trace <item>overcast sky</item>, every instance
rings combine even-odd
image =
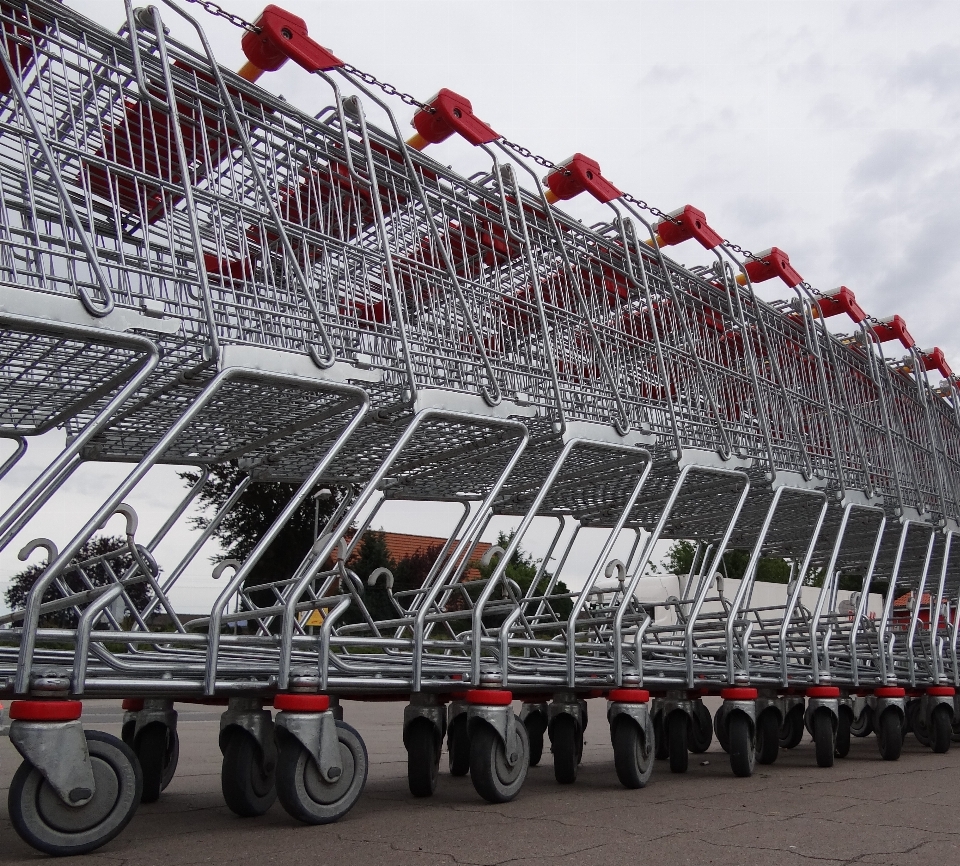
[[[960,369],[956,240],[960,235],[960,3],[952,2],[682,2],[494,2],[349,1],[289,3],[290,9],[307,20],[312,36],[346,61],[423,99],[446,86],[471,98],[475,112],[503,135],[556,161],[578,150],[599,161],[606,176],[623,189],[668,211],[687,203],[698,206],[722,235],[753,251],[779,245],[808,282],[823,290],[847,284],[868,312],[878,317],[900,313],[923,348],[939,345]],[[118,467],[90,467],[58,508],[42,513],[23,539],[45,533],[64,543],[70,528],[109,492],[106,481],[119,478]],[[292,64],[261,79],[260,84],[312,113],[327,104],[325,85]],[[224,66],[241,66],[240,31],[194,7]],[[139,501],[146,529],[159,524],[162,505],[178,487],[167,469]],[[115,30],[125,17],[120,0],[68,0],[67,5]],[[431,153],[467,174],[484,164],[466,143],[453,139]],[[184,586],[184,599],[193,602],[209,596],[209,569],[204,559]],[[0,491],[5,503],[39,466],[34,457]],[[263,3],[225,0],[227,8],[253,20]],[[705,260],[701,250],[690,242],[674,253],[689,264]],[[158,4],[173,32],[196,44],[174,14]],[[589,221],[603,217],[603,210],[581,201],[571,207]],[[0,576],[20,566],[9,551],[0,556]],[[766,298],[786,296],[785,288],[766,282],[759,291]],[[61,439],[39,443],[38,455],[50,455]],[[395,518],[393,528],[416,531],[416,521]],[[407,124],[413,110],[397,103],[401,123]],[[170,547],[190,542],[183,534]]]

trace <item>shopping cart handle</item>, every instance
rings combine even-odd
[[[712,250],[723,242],[722,237],[709,226],[703,212],[691,205],[685,205],[684,207],[669,213],[655,225],[656,241],[658,246],[673,246],[690,239],[696,239],[705,249]]]
[[[814,317],[821,315],[826,318],[845,313],[849,316],[854,323],[859,324],[868,317],[856,300],[855,294],[845,286],[841,286],[836,289],[824,293],[817,299],[818,305],[813,308]]]
[[[430,110],[420,108],[411,121],[417,133],[407,141],[408,146],[421,151],[430,144],[440,143],[456,132],[474,146],[490,143],[501,136],[473,113],[472,105],[469,99],[447,88],[443,88],[427,102]]]
[[[309,37],[306,21],[273,4],[266,7],[255,23],[260,32],[247,32],[241,42],[241,47],[248,61],[239,74],[250,81],[254,81],[265,71],[277,71],[289,58],[309,72],[325,71],[345,65],[334,55]]]
[[[778,277],[789,287],[793,288],[804,281],[798,272],[791,266],[789,256],[779,248],[773,247],[757,254],[755,258],[746,261],[745,268],[751,283],[758,283]],[[742,273],[737,278],[737,282],[742,285],[747,282]]]
[[[898,314],[881,320],[873,326],[873,332],[878,343],[883,343],[898,339],[907,350],[914,348],[916,344],[909,332],[903,319]]]
[[[583,192],[587,191],[603,204],[622,196],[621,191],[603,177],[598,163],[582,154],[577,153],[558,165],[545,179],[548,189],[547,198],[552,203],[562,200],[569,200]]]
[[[946,360],[945,355],[942,349],[938,347],[934,347],[933,349],[919,352],[925,370],[930,371],[935,369],[938,370],[943,378],[948,380],[953,378],[953,371]]]

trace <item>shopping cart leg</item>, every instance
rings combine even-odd
[[[276,720],[278,752],[276,776],[277,796],[285,810],[293,817],[307,824],[320,825],[337,821],[355,805],[364,788],[368,770],[368,758],[365,744],[357,731],[345,722],[336,719],[327,696],[318,694],[282,693],[275,698],[274,707],[279,710]]]
[[[468,730],[470,741],[470,773],[475,789],[486,800],[493,803],[509,802],[517,796],[525,780],[529,764],[529,742],[525,726],[513,712],[511,692],[497,689],[476,689],[467,692],[468,714]]]
[[[905,722],[905,689],[898,687],[883,687],[875,690],[875,704],[873,712],[874,726],[881,755],[884,760],[896,760],[900,757],[903,741],[903,729]]]
[[[529,765],[533,767],[539,765],[542,755],[544,740],[544,734],[547,730],[548,724],[548,704],[544,702],[523,702],[520,718],[526,727],[530,744],[530,756]]]
[[[583,748],[583,738],[586,727],[586,712],[585,702],[579,701],[575,693],[565,692],[557,692],[548,707],[547,728],[550,737],[555,777],[560,784],[570,784],[576,781]]]
[[[274,802],[277,796],[275,777],[277,762],[277,751],[274,739],[274,724],[270,711],[264,709],[260,698],[231,698],[227,709],[221,717],[219,743],[223,758],[221,777],[222,792],[227,806],[240,817],[254,817],[264,814]]]
[[[768,695],[760,695],[755,702],[756,722],[756,761],[761,764],[771,764],[775,762],[778,756],[780,745],[780,732],[784,719],[783,704],[782,699]]]
[[[179,738],[177,732],[177,714],[173,707],[173,701],[166,699],[128,699],[123,701],[124,717],[122,739],[137,755],[143,775],[143,787],[142,802],[155,802],[174,777],[179,757]]]
[[[411,793],[419,798],[433,795],[437,783],[443,739],[446,733],[446,713],[442,702],[435,695],[422,693],[411,694],[411,703],[404,708],[403,741],[408,757],[407,767],[408,783]]]
[[[24,758],[10,785],[8,803],[11,822],[19,836],[34,848],[52,855],[73,855],[93,851],[118,835],[133,816],[141,799],[142,777],[136,756],[122,741],[108,734],[96,731],[84,731],[80,721],[82,706],[79,701],[43,699],[14,701],[10,708],[10,740]]]
[[[632,789],[645,787],[651,777],[654,764],[655,742],[654,726],[648,709],[650,693],[645,690],[624,688],[611,691],[608,695],[608,716],[616,770],[618,778],[625,787]]]
[[[837,732],[839,721],[839,707],[840,689],[832,686],[815,686],[807,689],[807,707],[805,715],[805,725],[814,740],[818,767],[832,767],[835,758]]]
[[[721,690],[723,703],[719,726],[724,732],[721,744],[725,739],[730,757],[731,768],[736,776],[749,777],[753,773],[756,757],[755,741],[756,731],[756,700],[758,693],[756,689],[747,687],[734,687]]]

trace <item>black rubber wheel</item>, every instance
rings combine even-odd
[[[903,741],[902,724],[899,712],[893,708],[888,708],[882,713],[876,726],[876,732],[878,745],[881,756],[884,760],[894,761],[899,759],[902,749]]]
[[[459,777],[467,775],[470,768],[470,747],[466,713],[462,713],[454,717],[448,728],[448,758],[450,775]]]
[[[728,753],[730,749],[725,720],[726,711],[722,705],[714,715],[713,724],[714,733],[718,742],[723,750]]]
[[[412,721],[405,733],[404,740],[408,756],[407,765],[408,784],[411,794],[416,797],[427,797],[432,796],[436,788],[439,772],[439,763],[441,754],[442,742],[436,727],[429,719],[419,718]]]
[[[729,753],[731,768],[735,775],[739,777],[748,777],[753,774],[756,756],[754,739],[751,729],[750,721],[744,712],[736,711],[729,714],[729,718],[727,722],[727,733],[730,749]]]
[[[345,722],[336,721],[342,767],[342,774],[331,783],[323,779],[312,756],[294,736],[285,734],[280,741],[276,775],[277,797],[283,807],[292,817],[306,824],[317,825],[333,823],[349,812],[361,795],[367,778],[368,760],[366,748],[358,732]]]
[[[851,708],[842,705],[839,709],[837,730],[835,737],[835,746],[834,753],[837,758],[846,758],[849,753],[851,742],[851,730],[853,718],[853,712]]]
[[[762,711],[756,722],[756,741],[755,746],[757,763],[766,765],[774,763],[778,756],[780,745],[780,713],[772,707]]]
[[[277,798],[275,775],[276,768],[264,766],[263,756],[260,747],[253,737],[245,731],[236,728],[229,731],[224,748],[221,775],[221,786],[224,799],[229,809],[240,817],[255,817],[266,813]]]
[[[942,704],[934,707],[931,717],[929,729],[932,749],[936,753],[945,753],[949,751],[951,742],[953,713],[951,707]]]
[[[663,712],[657,712],[654,716],[653,721],[655,736],[655,760],[667,760],[669,756],[669,743],[664,726]]]
[[[907,700],[904,711],[904,716],[902,724],[902,729],[904,737],[910,733],[915,733],[915,723],[920,707],[920,701],[916,699]]]
[[[960,716],[955,713],[953,722],[952,727],[952,742],[960,742]]]
[[[104,732],[86,731],[85,735],[97,789],[92,799],[82,807],[67,806],[34,766],[25,760],[13,776],[8,793],[8,808],[11,822],[21,839],[39,851],[56,856],[84,854],[99,848],[117,836],[129,822],[139,805],[142,794],[142,777],[136,754],[121,740]]]
[[[850,731],[853,736],[860,738],[868,736],[873,732],[873,710],[869,705],[864,706],[859,716],[852,721]]]
[[[154,722],[141,729],[135,740],[134,749],[139,761],[143,776],[143,785],[142,802],[151,803],[159,799],[160,794],[169,784],[175,773],[179,755],[179,739],[176,729],[159,722]]]
[[[471,779],[477,792],[487,801],[493,803],[509,802],[515,798],[523,786],[529,765],[529,745],[526,728],[517,717],[515,726],[519,751],[513,765],[509,766],[503,741],[498,733],[486,722],[477,722],[471,734],[470,743],[470,769]]]
[[[529,765],[533,767],[539,765],[542,757],[544,742],[544,736],[547,726],[546,718],[542,712],[535,712],[527,716],[524,721],[527,730],[530,747],[530,754]],[[467,761],[467,769],[469,769],[469,755]]]
[[[820,708],[813,714],[812,725],[812,731],[815,747],[817,765],[822,768],[833,767],[835,752],[835,731],[831,713],[826,709]]]
[[[688,743],[690,752],[700,755],[709,749],[713,739],[713,724],[711,714],[702,701],[694,701],[694,711],[693,716],[690,720],[690,727],[688,733]]]
[[[554,771],[557,782],[561,784],[572,784],[577,778],[582,739],[577,722],[572,716],[566,713],[561,713],[555,717],[550,728],[551,749],[553,756]]]
[[[136,719],[131,719],[123,723],[121,731],[121,740],[132,749],[134,744],[134,737],[136,726]]]
[[[927,726],[927,721],[920,701],[910,701],[907,706],[907,715],[909,728],[913,733],[918,742],[922,745],[928,748],[932,746],[931,734]]]
[[[781,748],[792,749],[799,745],[803,738],[804,730],[804,707],[799,705],[789,711],[780,728],[779,735],[779,744]]]
[[[687,733],[689,718],[686,713],[681,710],[675,710],[666,718],[666,735],[669,745],[669,761],[671,773],[685,773],[688,768],[689,754],[687,744]]]
[[[622,715],[615,720],[612,732],[612,741],[616,772],[619,780],[627,789],[638,789],[646,786],[652,774],[654,764],[655,738],[652,723],[648,716],[645,729],[632,718]]]

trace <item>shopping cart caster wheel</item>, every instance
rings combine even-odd
[[[951,738],[953,742],[960,742],[960,717],[956,717],[952,725],[952,736]]]
[[[868,705],[861,710],[860,715],[852,721],[850,728],[850,732],[854,737],[863,738],[869,736],[874,731],[873,720],[873,711]]]
[[[141,801],[142,777],[136,756],[128,746],[114,736],[99,731],[86,731],[85,735],[97,789],[92,799],[82,807],[67,806],[34,766],[25,760],[13,776],[8,795],[8,807],[11,822],[19,836],[34,848],[51,855],[62,856],[83,854],[97,849],[117,836],[131,819]]]
[[[734,712],[729,714],[727,725],[727,736],[729,743],[729,751],[731,768],[734,774],[739,777],[748,777],[752,775],[754,770],[756,755],[754,738],[749,718],[742,712]]]
[[[582,736],[579,731],[576,720],[570,714],[562,713],[555,717],[550,728],[551,749],[553,756],[553,762],[556,781],[561,784],[571,784],[577,780],[580,753],[582,749]]]
[[[544,734],[546,731],[547,723],[542,713],[531,713],[524,721],[527,731],[530,747],[530,754],[529,765],[532,767],[539,765],[542,757],[544,742]]]
[[[726,727],[724,723],[725,710],[722,705],[714,715],[713,724],[714,733],[719,744],[725,753],[729,753],[730,749]]]
[[[920,701],[909,701],[906,708],[907,729],[913,733],[918,742],[922,745],[929,748],[932,744],[930,733],[927,727],[926,719],[923,714]]]
[[[689,718],[685,712],[678,710],[673,712],[667,717],[665,725],[669,751],[669,762],[671,773],[685,773],[688,768],[688,762],[689,756],[687,744],[687,733]]]
[[[260,746],[251,735],[240,729],[233,729],[229,734],[224,745],[221,779],[223,797],[229,809],[240,817],[255,817],[265,814],[276,800],[275,767],[265,766]]]
[[[667,760],[669,756],[669,744],[664,726],[662,712],[654,713],[655,755],[655,759],[662,761]]]
[[[778,756],[780,745],[780,730],[781,726],[779,713],[776,709],[770,708],[761,713],[756,722],[756,736],[755,749],[757,762],[766,765],[773,764]]]
[[[831,714],[828,710],[820,709],[815,712],[812,721],[812,733],[815,745],[816,759],[818,767],[825,768],[832,767],[834,762],[836,742],[836,735]]]
[[[899,759],[902,749],[903,742],[902,723],[899,713],[894,709],[887,709],[882,713],[876,726],[876,732],[878,745],[881,756],[884,760],[894,761]]]
[[[525,780],[529,764],[529,742],[525,726],[517,718],[515,728],[517,733],[516,746],[519,751],[512,766],[508,763],[505,746],[498,732],[484,722],[475,723],[470,739],[470,769],[471,779],[476,790],[486,801],[493,803],[502,803],[511,801],[517,796]]]
[[[467,722],[467,715],[463,713],[454,718],[448,729],[448,747],[449,771],[452,776],[466,776],[470,769],[470,743]],[[542,736],[541,738],[541,750],[542,748]]]
[[[123,723],[121,731],[121,740],[133,750],[134,745],[134,738],[136,727],[136,719],[131,720]]]
[[[849,753],[851,741],[851,733],[853,718],[853,712],[849,707],[843,706],[839,710],[837,729],[835,739],[835,749],[834,753],[837,758],[846,758]]]
[[[342,766],[342,773],[334,782],[328,782],[322,777],[312,756],[294,736],[285,736],[280,744],[276,775],[277,796],[284,809],[294,818],[307,824],[316,825],[332,823],[343,817],[357,802],[365,785],[368,769],[368,760],[366,748],[358,732],[345,722],[336,721]]]
[[[174,777],[179,757],[179,740],[177,731],[161,723],[152,723],[143,728],[135,741],[134,750],[138,758],[143,776],[143,785],[142,802],[147,803],[155,802]]]
[[[417,719],[410,724],[405,733],[405,741],[408,757],[407,767],[408,783],[411,794],[416,797],[425,797],[432,796],[436,788],[438,778],[442,744],[439,732],[433,722],[428,719]]]
[[[802,706],[797,706],[789,712],[781,725],[779,732],[779,747],[786,749],[792,749],[799,745],[803,738],[804,730],[804,710]]]
[[[931,746],[935,753],[944,753],[949,752],[952,733],[952,713],[951,708],[945,705],[936,706],[931,716],[930,732]]]
[[[642,728],[634,719],[622,717],[615,721],[612,736],[616,774],[621,784],[628,789],[644,788],[651,778],[654,766],[655,738],[654,730],[651,720],[647,718],[646,725]]]
[[[690,721],[688,736],[689,750],[696,754],[704,753],[709,749],[713,739],[713,727],[711,714],[702,701],[695,701],[694,706],[694,714]]]

